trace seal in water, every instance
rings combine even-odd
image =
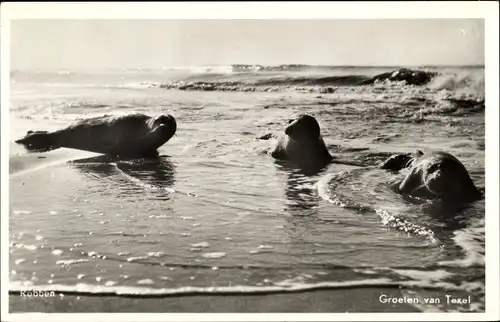
[[[311,116],[302,114],[294,119],[289,120],[289,124],[285,130],[285,135],[281,135],[276,146],[272,149],[271,156],[276,159],[281,160],[288,160],[295,164],[304,171],[310,173],[317,172],[333,160],[333,159],[326,146],[321,135],[320,126],[316,119]]]
[[[397,191],[402,194],[429,199],[440,199],[444,201],[461,202],[473,202],[482,198],[483,196],[482,192],[476,187],[464,165],[455,157],[448,153],[440,151],[425,154],[418,150],[413,154],[393,155],[380,166],[384,169],[397,170],[405,168],[409,168],[409,172],[405,178],[397,187]]]
[[[138,113],[124,116],[114,116],[106,115],[82,120],[74,124],[60,130],[52,132],[44,131],[29,131],[25,137],[15,142],[22,145],[30,152],[45,152],[60,148],[68,148],[82,150],[109,155],[127,157],[146,157],[159,155],[157,149],[164,144],[175,134],[177,127],[175,119],[172,115],[160,115],[153,117]]]

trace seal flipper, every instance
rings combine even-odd
[[[276,149],[272,151],[271,150],[270,154],[274,159],[281,160],[288,160],[288,158],[284,150],[280,149]]]
[[[273,147],[269,150],[269,154],[275,159],[280,160],[287,160],[289,159],[287,154],[284,148],[284,143],[282,142],[286,139],[283,137],[281,137],[274,147]]]
[[[24,138],[14,141],[18,144],[22,145],[30,152],[46,152],[57,149],[61,147],[60,143],[58,142],[58,138],[56,134],[45,131],[28,131],[26,136]]]
[[[421,178],[421,177],[417,171],[421,171],[415,167],[407,174],[407,175],[403,181],[401,183],[398,188],[398,192],[402,194],[408,194],[412,193],[415,189],[422,185]]]

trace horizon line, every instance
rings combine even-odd
[[[178,68],[215,67],[233,67],[237,66],[260,67],[284,67],[288,66],[307,67],[315,67],[322,68],[320,67],[337,68],[424,68],[428,67],[435,68],[485,68],[485,64],[412,64],[390,65],[366,65],[362,64],[358,65],[337,65],[315,64],[303,64],[299,63],[281,64],[262,64],[254,63],[256,64],[242,63],[233,63],[229,64],[201,64],[185,65],[181,64],[177,65],[153,67],[111,67],[79,68],[56,67],[52,68],[51,67],[43,68],[34,67],[24,68],[10,68],[10,71],[24,71],[45,70],[72,71],[99,70],[164,70]]]

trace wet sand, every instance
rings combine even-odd
[[[130,312],[153,313],[305,313],[343,313],[350,312],[354,313],[379,312],[420,312],[418,309],[408,304],[385,304],[380,302],[379,298],[381,294],[385,294],[389,297],[403,297],[398,289],[382,289],[362,288],[360,289],[326,290],[296,293],[288,293],[263,295],[191,296],[176,297],[146,298],[107,297],[97,296],[60,296],[41,298],[29,298],[24,296],[14,295],[9,296],[10,313],[33,312],[60,313],[117,313]]]

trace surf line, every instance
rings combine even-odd
[[[177,288],[158,288],[160,289],[123,286],[106,287],[82,284],[73,285],[46,285],[34,286],[10,285],[9,295],[19,295],[28,289],[33,291],[44,292],[49,292],[53,291],[65,295],[71,295],[94,296],[100,297],[107,296],[131,298],[153,298],[176,297],[204,295],[209,296],[250,295],[276,294],[283,293],[297,293],[308,292],[318,290],[333,290],[369,288],[382,288],[391,289],[414,288],[434,290],[461,290],[460,287],[447,283],[425,283],[409,281],[394,282],[386,278],[357,281],[339,282],[322,282],[311,284],[297,284],[288,286],[282,285],[260,286],[226,286],[194,287],[190,286]]]

